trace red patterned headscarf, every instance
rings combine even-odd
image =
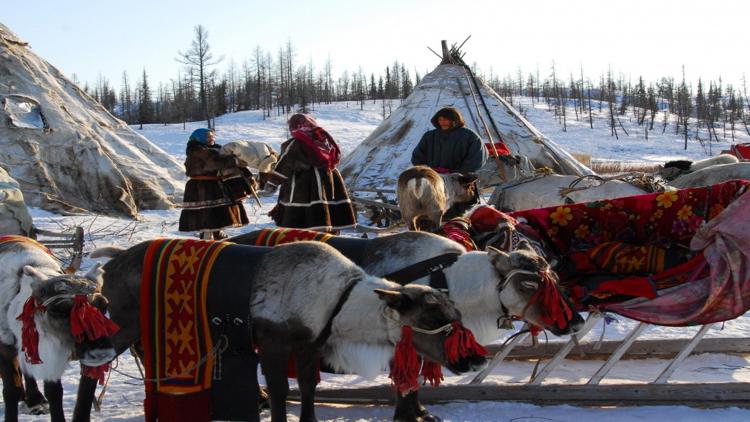
[[[320,127],[312,116],[302,113],[291,116],[288,122],[289,129],[293,138],[298,141],[304,146],[308,157],[314,167],[332,169],[339,163],[341,154],[338,146],[332,137],[324,129]]]

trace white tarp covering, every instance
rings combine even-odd
[[[54,67],[36,55],[6,27],[0,24],[0,102],[0,162],[19,183],[28,204],[56,211],[76,211],[85,210],[109,214],[136,216],[140,209],[172,207],[181,197],[185,179],[183,165],[127,126],[69,80]]]

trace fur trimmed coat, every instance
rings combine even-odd
[[[187,145],[185,162],[186,174],[189,178],[185,188],[183,200],[183,208],[180,216],[179,231],[214,231],[229,227],[237,227],[246,225],[249,221],[241,199],[237,200],[233,199],[225,184],[221,181],[220,173],[240,169],[238,159],[230,155],[220,155],[220,145],[205,145],[195,141],[190,141]]]
[[[302,143],[292,138],[281,145],[282,154],[267,183],[280,186],[279,196],[277,205],[269,214],[279,227],[302,228],[323,231],[333,231],[355,226],[356,218],[354,210],[342,177],[337,169],[317,168],[311,165],[310,160]]]

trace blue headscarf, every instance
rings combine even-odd
[[[208,145],[208,134],[213,132],[213,130],[206,128],[200,128],[193,131],[189,138],[189,141],[195,141],[200,143],[204,145]]]

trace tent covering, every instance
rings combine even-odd
[[[172,207],[175,200],[180,198],[185,176],[181,164],[113,116],[93,98],[84,92],[58,70],[32,52],[29,46],[0,23],[0,163],[19,184],[28,204],[54,211],[70,212],[89,211],[107,214],[135,217],[140,209],[162,209]]]
[[[527,157],[535,167],[548,167],[561,174],[581,175],[592,174],[591,170],[577,161],[568,153],[537,130],[510,105],[493,90],[477,77],[475,84],[471,73],[455,50],[448,52],[445,48],[443,63],[424,77],[414,90],[389,117],[380,124],[358,147],[342,160],[340,170],[350,190],[356,192],[374,190],[395,189],[397,178],[400,173],[411,166],[411,154],[425,132],[434,128],[429,120],[441,108],[450,106],[458,109],[464,117],[467,127],[477,132],[485,143],[502,140],[513,154]]]

